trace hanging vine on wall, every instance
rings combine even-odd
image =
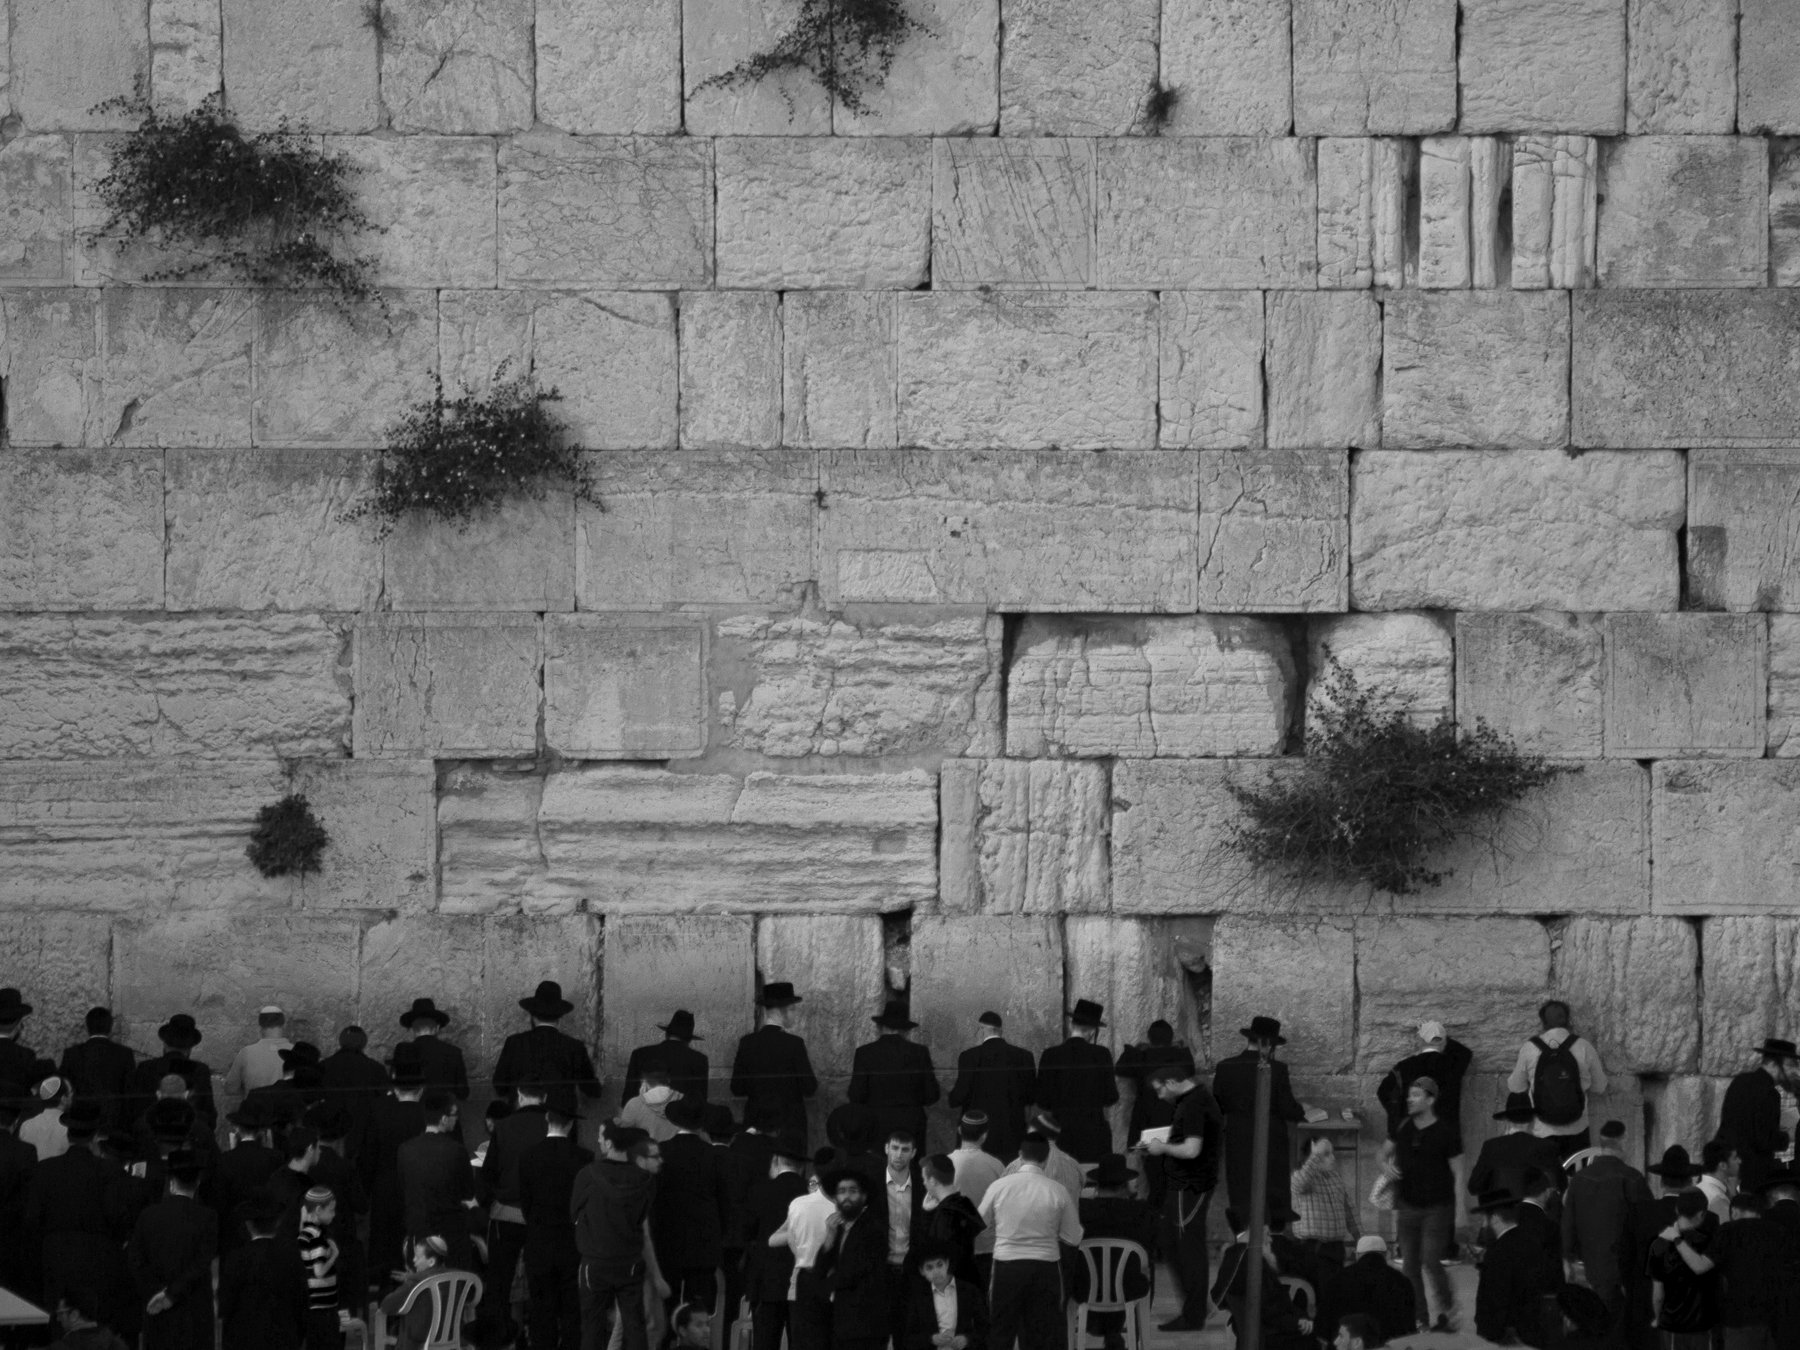
[[[354,165],[285,122],[275,130],[246,136],[225,114],[217,94],[179,117],[160,114],[140,97],[113,100],[100,107],[139,114],[140,123],[114,146],[108,170],[96,187],[111,214],[101,230],[130,240],[195,247],[206,255],[200,261],[151,273],[149,280],[177,280],[218,266],[237,280],[255,286],[323,287],[348,300],[370,299],[372,262],[350,248],[354,236],[374,229],[349,187]]]
[[[329,842],[328,833],[312,812],[305,794],[290,794],[274,804],[259,808],[246,855],[264,877],[303,876],[319,871],[321,855]]]
[[[907,12],[902,0],[801,0],[800,14],[770,49],[746,59],[730,70],[702,82],[699,88],[726,87],[756,81],[784,70],[808,70],[833,99],[850,113],[867,113],[866,93],[883,85],[901,45],[911,34],[928,32],[926,26]]]
[[[1322,690],[1310,709],[1305,756],[1296,773],[1274,777],[1263,787],[1229,786],[1243,814],[1231,830],[1230,845],[1253,864],[1274,870],[1296,881],[1366,884],[1399,896],[1439,885],[1448,873],[1430,865],[1443,848],[1461,839],[1490,837],[1501,812],[1570,769],[1519,751],[1515,743],[1481,721],[1473,731],[1460,731],[1448,713],[1431,727],[1418,726],[1402,711],[1361,688],[1351,673],[1331,656]]]

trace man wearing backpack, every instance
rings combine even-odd
[[[1552,999],[1538,1009],[1541,1031],[1524,1043],[1507,1085],[1510,1092],[1528,1094],[1536,1114],[1532,1133],[1551,1140],[1563,1160],[1591,1145],[1587,1106],[1589,1093],[1604,1095],[1609,1084],[1600,1057],[1590,1042],[1570,1029],[1570,1009],[1564,1001]]]

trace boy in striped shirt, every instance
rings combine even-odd
[[[334,1191],[322,1186],[314,1186],[305,1193],[298,1236],[300,1258],[305,1271],[308,1295],[306,1323],[306,1350],[343,1350],[344,1338],[340,1323],[337,1267],[340,1249],[329,1233],[336,1217],[337,1203]]]

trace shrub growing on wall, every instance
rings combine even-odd
[[[901,0],[802,0],[799,16],[770,49],[746,59],[731,70],[702,82],[699,88],[724,87],[758,80],[783,70],[808,70],[837,103],[852,113],[866,113],[865,93],[883,85],[901,44],[913,33],[926,31],[925,26],[907,12]]]
[[[270,878],[291,875],[303,876],[320,870],[320,858],[329,841],[328,833],[312,812],[304,794],[290,794],[274,804],[260,807],[246,854],[261,874]]]

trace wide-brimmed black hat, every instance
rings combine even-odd
[[[237,1110],[226,1114],[227,1121],[242,1130],[256,1132],[271,1128],[277,1123],[275,1115],[266,1098],[250,1094]]]
[[[98,1130],[103,1114],[100,1104],[90,1100],[76,1099],[62,1113],[60,1121],[71,1136],[89,1137]]]
[[[916,1028],[920,1024],[910,1018],[906,1004],[899,999],[890,999],[886,1003],[881,1013],[872,1017],[873,1022],[882,1027],[897,1030],[908,1030]]]
[[[317,1068],[322,1060],[321,1051],[316,1045],[308,1042],[298,1042],[290,1047],[282,1049],[278,1052],[283,1066],[297,1071],[310,1068]]]
[[[1536,1113],[1528,1093],[1509,1093],[1502,1109],[1492,1114],[1494,1120],[1518,1123],[1535,1120]]]
[[[198,1180],[204,1172],[204,1161],[197,1150],[187,1147],[175,1149],[168,1154],[166,1161],[167,1172],[173,1178],[188,1183]]]
[[[1800,1050],[1792,1040],[1768,1037],[1757,1051],[1759,1056],[1786,1059],[1800,1058]]]
[[[560,984],[552,980],[540,981],[533,996],[519,1000],[519,1006],[533,1016],[545,1020],[557,1020],[573,1011],[574,1005],[564,998]]]
[[[146,1127],[158,1142],[177,1142],[188,1138],[196,1118],[195,1108],[187,1101],[180,1098],[157,1098],[145,1112]]]
[[[184,1011],[173,1015],[157,1029],[159,1041],[172,1048],[187,1050],[196,1046],[204,1039],[192,1016]]]
[[[349,1111],[340,1101],[319,1101],[308,1107],[303,1116],[304,1123],[317,1132],[321,1139],[342,1139],[347,1137],[353,1125],[353,1119]]]
[[[679,1096],[667,1104],[664,1113],[669,1123],[683,1129],[698,1129],[704,1126],[707,1103],[697,1097]]]
[[[19,989],[11,987],[0,988],[0,1023],[9,1023],[30,1014],[33,1010],[32,1004],[24,1003]]]
[[[868,1106],[856,1103],[843,1103],[829,1112],[825,1124],[827,1139],[848,1153],[855,1153],[867,1148],[873,1143],[879,1120]]]
[[[286,1212],[286,1205],[279,1197],[263,1190],[258,1190],[236,1208],[236,1217],[259,1228],[265,1228],[278,1222]]]
[[[1281,1035],[1281,1022],[1277,1019],[1265,1016],[1255,1016],[1248,1027],[1240,1029],[1240,1035],[1250,1040],[1267,1040],[1277,1046],[1288,1043],[1286,1038]]]
[[[791,1133],[781,1133],[774,1138],[773,1151],[775,1155],[804,1165],[812,1160],[813,1154],[807,1149],[804,1137]]]
[[[757,1001],[760,1006],[770,1008],[789,1006],[803,1001],[801,996],[796,993],[792,982],[780,981],[765,984],[761,995]]]
[[[1107,1025],[1103,1019],[1104,1006],[1086,998],[1077,1000],[1075,1006],[1067,1014],[1069,1022],[1077,1026],[1103,1027]]]
[[[690,1042],[705,1039],[695,1033],[695,1018],[693,1013],[686,1009],[677,1009],[666,1024],[660,1024],[659,1028],[670,1038]]]
[[[399,1016],[399,1024],[409,1029],[420,1019],[432,1019],[441,1028],[448,1025],[451,1019],[448,1013],[438,1008],[431,997],[419,997],[414,999],[410,1008]]]
[[[1780,1187],[1800,1187],[1800,1171],[1787,1164],[1778,1164],[1765,1174],[1760,1184],[1760,1189],[1765,1192]]]
[[[1660,1162],[1646,1167],[1646,1171],[1669,1181],[1686,1181],[1700,1174],[1701,1169],[1694,1165],[1687,1150],[1680,1144],[1673,1144],[1666,1148]]]
[[[1513,1206],[1521,1203],[1521,1198],[1509,1188],[1491,1188],[1480,1193],[1475,1202],[1470,1207],[1473,1211],[1484,1212],[1508,1206]]]
[[[1113,1153],[1103,1157],[1090,1174],[1089,1179],[1096,1186],[1110,1187],[1123,1185],[1138,1175],[1137,1171],[1129,1167],[1124,1155]]]

